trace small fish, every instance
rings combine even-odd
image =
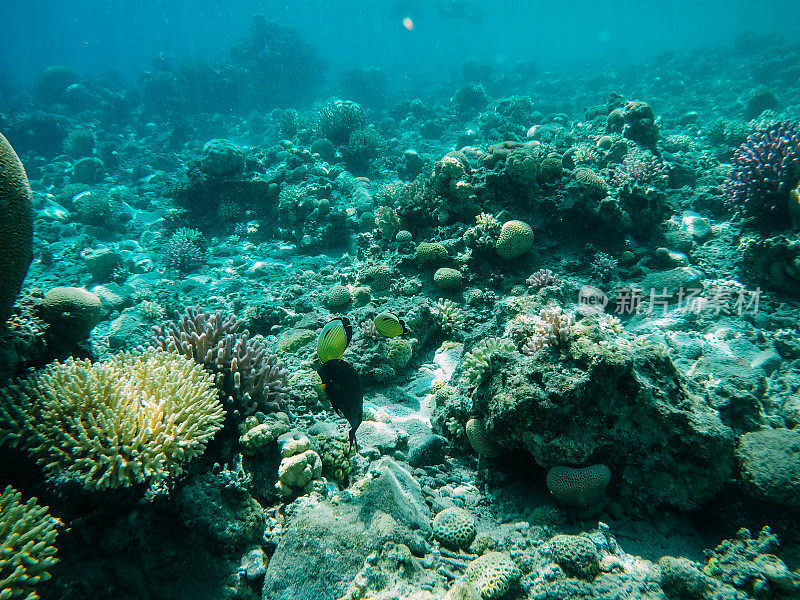
[[[345,418],[351,426],[349,434],[349,452],[352,452],[353,445],[356,444],[356,431],[362,422],[363,410],[363,388],[357,371],[346,361],[339,359],[330,359],[322,364],[317,371],[322,381],[323,388],[335,412]]]
[[[338,317],[328,322],[321,331],[317,346],[317,353],[321,362],[325,362],[333,359],[341,359],[352,338],[352,327],[350,321],[347,317]]]
[[[375,316],[374,320],[374,324],[377,331],[387,337],[396,337],[408,332],[408,329],[404,321],[391,312],[383,312]]]

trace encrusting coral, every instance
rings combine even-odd
[[[202,453],[206,444],[222,426],[224,414],[212,376],[192,361],[172,353],[151,349],[146,351],[122,353],[100,363],[70,358],[62,363],[58,362],[0,391],[0,442],[24,447],[51,476],[79,482],[86,489],[116,488],[162,480],[182,472],[182,463]]]
[[[6,599],[34,600],[39,597],[35,590],[37,584],[50,579],[49,570],[58,560],[54,543],[58,533],[57,527],[61,522],[47,514],[48,508],[36,504],[36,498],[32,498],[23,503],[21,494],[10,486],[6,486],[0,495],[0,598]]]

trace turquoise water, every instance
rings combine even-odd
[[[472,0],[299,2],[12,2],[0,8],[0,598],[316,600],[791,599],[800,595],[800,53],[797,2],[479,2]]]

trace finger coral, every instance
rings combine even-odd
[[[181,463],[201,454],[206,444],[222,426],[224,414],[212,376],[192,361],[171,353],[151,349],[146,351],[123,353],[99,363],[68,358],[14,383],[0,393],[0,441],[25,448],[50,475],[76,481],[88,489],[126,487],[139,483],[158,481],[181,472]]]
[[[39,597],[35,591],[37,584],[50,579],[49,569],[58,561],[54,544],[58,532],[56,527],[61,523],[49,515],[46,507],[36,505],[36,498],[32,498],[23,503],[19,492],[8,486],[0,493],[0,598],[7,599],[34,600]]]
[[[232,314],[223,318],[221,313],[202,312],[197,308],[190,308],[177,322],[155,328],[156,338],[152,341],[156,347],[178,354],[201,364],[208,370],[218,375],[217,384],[226,394],[250,410],[257,408],[264,411],[277,410],[288,385],[288,375],[281,361],[273,354],[269,352],[264,344],[249,337],[247,333],[237,333],[242,326],[242,321]]]

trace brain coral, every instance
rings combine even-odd
[[[514,582],[521,578],[522,574],[514,562],[508,555],[498,552],[489,552],[472,561],[466,569],[465,576],[475,587],[485,600],[490,600],[503,596]]]
[[[16,296],[19,291],[32,257],[33,221],[31,202],[31,191],[25,171],[17,155],[4,136],[0,133],[0,215],[0,262],[3,266],[0,276],[0,327],[7,319]]]
[[[610,187],[603,178],[590,169],[582,167],[578,167],[573,172],[573,179],[588,197],[601,199],[608,195]]]
[[[570,506],[588,506],[602,499],[611,476],[609,468],[604,464],[596,464],[590,466],[579,468],[564,466],[557,466],[550,469],[546,477],[546,483],[549,490],[557,501]]]
[[[416,248],[416,259],[421,263],[442,261],[447,259],[448,253],[444,246],[440,243],[436,242],[421,242]]]
[[[472,418],[467,421],[465,429],[467,437],[472,447],[479,455],[489,457],[496,457],[499,453],[499,449],[486,430],[483,420],[478,418]]]
[[[475,538],[477,531],[474,519],[468,511],[459,507],[450,507],[439,512],[435,517],[433,521],[433,532],[436,539],[443,544],[454,549],[463,548],[467,548]]]
[[[394,369],[398,370],[404,368],[410,360],[413,354],[413,343],[407,339],[399,338],[392,338],[387,341],[386,356],[386,360]]]
[[[322,301],[325,306],[330,309],[335,309],[347,306],[352,300],[352,296],[347,285],[336,283],[324,293]]]
[[[434,275],[434,283],[440,290],[447,291],[454,291],[461,288],[462,280],[462,274],[459,270],[447,267],[438,268]]]
[[[100,298],[95,294],[82,288],[61,286],[48,290],[39,309],[40,317],[49,324],[48,337],[60,344],[70,345],[85,339],[100,319],[102,307]]]
[[[87,489],[125,487],[144,482],[157,481],[182,472],[181,463],[201,454],[205,445],[222,426],[224,414],[212,376],[192,361],[172,353],[152,349],[146,351],[120,354],[100,363],[69,358],[63,363],[58,362],[0,391],[0,441],[25,447],[51,476],[76,480]]]
[[[245,166],[245,154],[243,149],[232,141],[225,139],[212,139],[206,143],[203,149],[202,165],[204,170],[208,175],[215,176],[236,175],[243,171]]]
[[[512,220],[504,223],[501,229],[500,234],[496,242],[495,247],[497,254],[502,258],[508,260],[518,257],[530,250],[533,244],[534,236],[532,229],[527,223],[517,220]]]
[[[569,575],[586,579],[592,579],[599,571],[599,555],[594,543],[589,538],[573,535],[556,535],[548,543],[552,559]]]

